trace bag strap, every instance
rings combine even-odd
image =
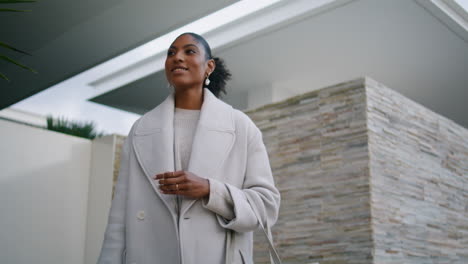
[[[233,254],[232,250],[234,245],[234,241],[233,241],[235,237],[234,232],[233,230],[228,229],[226,233],[226,237],[225,262],[227,264],[232,264],[233,260]]]
[[[249,202],[257,219],[262,230],[265,236],[268,243],[270,255],[270,260],[272,264],[282,264],[276,249],[274,246],[272,239],[271,231],[267,221],[266,225],[266,229],[264,226],[259,215],[255,204],[253,200],[247,195],[246,194],[247,199]]]

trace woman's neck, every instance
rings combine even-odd
[[[201,89],[176,89],[175,96],[175,107],[177,108],[188,109],[197,110],[201,109],[201,108],[203,101],[203,88]]]

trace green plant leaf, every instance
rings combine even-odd
[[[10,81],[4,74],[0,73],[0,78],[1,78],[7,81]]]
[[[85,138],[92,139],[105,135],[103,133],[99,133],[95,131],[95,124],[92,122],[82,122],[70,121],[63,117],[55,118],[49,115],[47,118],[47,129],[50,130],[67,134]]]
[[[32,55],[26,52],[15,48],[5,43],[0,41],[0,46],[14,51],[25,54],[31,56],[32,56]]]
[[[4,60],[11,63],[16,65],[20,67],[28,70],[34,73],[37,73],[37,71],[22,64],[13,60],[13,59],[6,57],[8,56],[0,55],[0,59],[3,60]]]
[[[0,4],[18,3],[24,3],[37,2],[34,0],[0,0]]]
[[[0,55],[0,60],[3,60],[16,65],[24,69],[26,69],[34,73],[37,73],[37,71],[22,64],[4,55]],[[38,2],[35,0],[0,0],[0,4],[5,4],[24,3],[33,3]],[[28,55],[30,55],[29,53],[22,51],[11,46],[3,42],[0,42],[0,46],[14,51]],[[29,12],[32,10],[23,10],[8,8],[0,8],[0,12]],[[9,80],[6,75],[0,73],[0,78],[9,81]]]
[[[32,10],[22,10],[14,9],[0,8],[0,12],[29,12]]]

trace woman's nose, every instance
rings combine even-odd
[[[184,57],[183,59],[183,55],[182,52],[176,52],[174,56],[174,59],[177,61],[183,61]]]

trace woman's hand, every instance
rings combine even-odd
[[[157,174],[154,178],[155,180],[159,180],[159,187],[163,194],[176,194],[185,196],[191,198],[195,199],[202,198],[209,195],[210,189],[209,183],[208,179],[202,178],[190,172],[186,171],[177,171],[173,172],[166,172],[161,174]]]

